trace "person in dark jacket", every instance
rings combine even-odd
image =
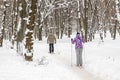
[[[49,44],[49,51],[50,53],[54,53],[54,44],[56,43],[56,39],[53,33],[50,33],[47,39],[47,43]]]

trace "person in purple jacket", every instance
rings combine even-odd
[[[83,48],[84,38],[80,36],[80,34],[81,33],[77,32],[76,37],[73,39],[71,39],[72,44],[75,44],[76,56],[76,60],[77,58],[76,62],[77,66],[82,66],[82,62],[83,64],[82,59],[82,54]]]

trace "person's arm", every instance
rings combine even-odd
[[[54,34],[54,39],[56,44],[56,38]]]
[[[76,42],[76,38],[72,39],[71,40],[72,44],[74,44]]]
[[[48,35],[47,42],[48,44],[49,42],[49,37]]]
[[[83,36],[82,38],[82,42],[85,43],[85,40]]]

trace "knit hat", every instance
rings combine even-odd
[[[77,35],[81,33],[77,32]]]
[[[80,38],[80,33],[78,32],[77,31],[76,38]]]

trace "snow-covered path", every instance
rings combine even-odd
[[[0,48],[0,76],[0,80],[103,80],[101,79],[96,77],[89,73],[83,69],[77,67],[73,65],[73,66],[70,65],[70,61],[66,61],[68,60],[63,57],[62,58],[62,54],[58,54],[58,53],[52,55],[46,52],[48,47],[43,47],[42,43],[43,44],[45,43],[41,42],[39,43],[34,45],[36,50],[35,49],[34,61],[30,63],[24,61],[24,59],[13,50],[6,47]],[[49,62],[49,64],[47,65],[37,65],[37,58],[38,60],[41,56],[45,56]],[[47,46],[47,45],[48,44],[44,45]],[[38,46],[39,45],[41,46]]]
[[[80,67],[75,67],[77,66],[68,64],[68,62],[60,56],[58,55],[53,55],[54,60],[56,60],[61,66],[62,64],[62,68],[63,66],[65,70],[66,68],[66,73],[67,71],[69,76],[71,72],[71,78],[67,79],[70,80],[74,80],[75,78],[74,79],[73,76],[77,76],[79,78],[76,80],[81,80],[79,79],[84,80],[103,80],[101,79],[100,78],[93,75],[84,69]],[[67,78],[67,73],[66,76]],[[63,73],[63,75],[64,75],[64,74]],[[73,79],[72,79],[72,78],[73,78]]]

